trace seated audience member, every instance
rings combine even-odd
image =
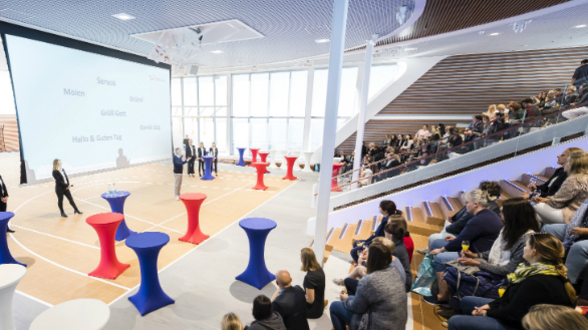
[[[388,248],[381,244],[372,244],[369,248],[367,263],[367,274],[359,281],[355,296],[349,296],[343,293],[340,294],[341,301],[336,301],[331,304],[330,309],[331,321],[335,330],[345,330],[348,324],[350,330],[356,330],[360,328],[360,323],[364,317],[369,319],[369,329],[405,330],[407,319],[407,297],[403,283],[397,270],[389,267],[392,257]]]
[[[407,231],[407,224],[404,216],[398,214],[390,216],[388,222],[385,227],[385,236],[393,242],[395,247],[392,255],[400,260],[405,272],[405,279],[406,291],[409,292],[412,285],[412,275],[410,267],[410,260],[408,252],[404,242],[405,235]]]
[[[450,137],[449,135],[448,142],[450,147],[455,147],[461,145],[463,142],[463,140],[456,128],[452,127],[449,130]]]
[[[496,240],[489,251],[474,253],[470,251],[462,251],[461,257],[458,259],[462,265],[476,266],[485,271],[498,275],[506,275],[514,272],[519,264],[524,261],[523,258],[524,248],[529,235],[539,232],[540,228],[536,220],[536,214],[532,205],[526,200],[522,198],[512,198],[503,202],[501,217],[504,222],[504,226]],[[475,260],[472,258],[480,258]]]
[[[529,99],[526,99],[521,102],[522,105],[522,109],[526,110],[525,111],[525,118],[530,118],[534,117],[539,116],[541,115],[540,111],[537,109],[533,102],[533,100],[528,98]]]
[[[569,85],[566,90],[565,96],[563,99],[562,106],[568,106],[575,102],[578,98],[579,95],[578,94],[576,91],[576,87],[572,85]]]
[[[482,120],[482,116],[480,115],[476,115],[472,117],[471,128],[470,128],[464,132],[465,140],[466,143],[475,139],[479,137],[482,133],[483,129]]]
[[[359,265],[352,270],[345,279],[333,279],[333,281],[336,285],[345,286],[348,295],[355,295],[358,283],[361,278],[367,274],[367,265],[366,261],[368,257],[368,250],[365,250],[359,260]],[[395,268],[399,273],[403,282],[406,283],[406,274],[405,269],[399,259],[394,256],[395,246],[391,239],[380,237],[374,238],[373,244],[381,244],[387,247],[390,251],[392,255],[392,262],[389,267]]]
[[[456,237],[437,240],[432,243],[432,250],[428,253],[435,256],[433,265],[435,270],[439,286],[439,294],[436,296],[424,297],[423,300],[432,305],[437,305],[446,304],[449,298],[449,293],[447,284],[443,278],[443,274],[447,267],[445,263],[459,258],[459,252],[463,241],[469,241],[471,250],[476,253],[489,251],[501,230],[503,226],[503,223],[499,216],[495,213],[487,209],[489,202],[489,194],[481,190],[475,190],[468,192],[465,196],[467,212],[475,215],[468,222],[460,234]]]
[[[359,254],[364,248],[369,246],[372,242],[374,238],[379,237],[384,237],[385,235],[384,229],[388,221],[389,216],[397,214],[402,215],[402,212],[396,208],[396,204],[390,200],[382,200],[379,205],[379,213],[382,214],[383,218],[376,230],[370,237],[365,240],[358,240],[353,243],[353,248],[350,253],[352,258],[356,263],[358,262]]]
[[[446,239],[448,236],[455,237],[459,235],[473,216],[474,215],[468,212],[465,205],[462,209],[447,219],[444,229],[439,233],[430,235],[428,241],[428,249],[419,249],[417,252],[424,254],[431,250],[431,246],[434,241],[440,239]],[[501,196],[501,188],[499,182],[489,181],[482,181],[477,189],[488,192],[488,205],[487,209],[499,215],[500,215],[500,208],[496,201]]]
[[[588,268],[585,268],[585,270],[583,274],[583,278],[584,278],[578,298],[576,302],[576,306],[578,307],[585,306],[583,307],[588,306]],[[588,315],[585,316],[588,318]]]
[[[399,156],[393,153],[386,153],[386,160],[382,165],[380,169],[380,171],[384,171],[397,167],[401,165]],[[393,177],[399,174],[399,168],[398,170],[390,171],[381,174],[380,176],[380,180],[388,178]]]
[[[579,95],[574,103],[570,104],[573,105],[579,105],[584,103],[588,101],[588,83],[585,83],[581,85],[578,92]]]
[[[581,275],[588,264],[588,198],[576,212],[569,224],[548,224],[543,227],[542,231],[550,234],[562,241],[566,254],[565,264],[568,271],[568,275],[572,284],[578,284]],[[588,277],[583,279],[588,282]]]
[[[427,140],[429,137],[431,133],[430,132],[428,129],[428,125],[426,124],[425,124],[422,129],[418,130],[415,136],[418,139]]]
[[[500,113],[505,114],[507,113],[507,109],[505,105],[503,104],[499,104],[496,108],[497,111],[496,112]]]
[[[279,314],[282,318],[287,330],[309,330],[309,327],[306,315],[306,295],[304,290],[299,286],[291,286],[292,279],[288,271],[284,270],[276,272],[276,284],[278,285],[278,289],[272,298],[272,309]]]
[[[391,141],[390,135],[386,134],[385,137],[382,142],[382,147],[384,148],[391,145],[392,139]]]
[[[575,310],[569,307],[558,305],[541,304],[531,307],[529,311],[524,317],[522,321],[523,328],[526,330],[581,330],[588,329],[588,320]]]
[[[539,194],[539,197],[546,197],[553,196],[561,187],[563,183],[567,178],[567,174],[564,167],[571,152],[580,151],[584,151],[579,148],[572,147],[564,150],[562,154],[557,156],[557,164],[561,166],[556,169],[556,170],[548,181],[541,185],[537,186],[538,185],[529,184],[528,188],[532,191],[537,190]]]
[[[540,109],[544,115],[547,115],[558,111],[557,104],[554,91],[549,91],[547,94],[546,98],[543,105],[541,109]]]
[[[255,320],[251,324],[248,329],[251,330],[265,330],[269,329],[282,330],[287,330],[287,329],[282,318],[278,313],[273,311],[272,307],[272,303],[270,299],[264,295],[259,295],[254,299],[253,304],[252,313]]]
[[[359,176],[360,181],[358,183],[359,186],[366,186],[372,183],[372,179],[373,173],[369,166],[365,164],[361,167],[360,174],[360,178]]]
[[[301,270],[306,272],[303,283],[307,304],[306,317],[310,319],[315,319],[320,318],[323,314],[324,307],[328,304],[324,299],[325,295],[325,275],[323,270],[317,260],[314,251],[310,248],[306,247],[301,250],[301,259],[302,265]]]
[[[513,102],[508,104],[509,113],[508,111],[509,118],[508,118],[510,122],[516,122],[522,120],[523,117],[525,113],[524,109],[522,109],[520,104]]]
[[[396,138],[396,141],[394,147],[398,147],[398,148],[402,147],[405,142],[404,136],[402,134],[398,134]]]
[[[240,320],[240,319],[236,314],[232,313],[228,313],[223,316],[223,318],[221,322],[221,330],[242,330],[245,328]]]
[[[463,297],[460,303],[465,315],[457,315],[450,318],[448,324],[449,330],[465,330],[494,329],[498,330],[523,329],[522,320],[533,306],[546,303],[572,307],[576,300],[576,292],[567,279],[566,269],[562,262],[564,251],[562,244],[554,237],[548,234],[530,235],[524,250],[524,262],[519,265],[515,271],[507,276],[509,284],[505,292],[501,298],[495,300],[478,297]]]
[[[563,101],[563,92],[562,88],[557,88],[553,90],[555,95],[556,101],[556,106],[559,106]]]
[[[414,144],[413,139],[409,134],[406,134],[404,137],[404,141],[400,149],[403,150],[408,151],[406,150],[411,150],[413,145]]]
[[[543,223],[569,223],[581,204],[588,198],[588,153],[580,151],[570,153],[564,166],[564,170],[568,175],[561,187],[553,196],[545,197],[535,197],[531,200],[536,203],[535,208],[540,218]]]

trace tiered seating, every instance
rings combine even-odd
[[[406,206],[403,210],[408,223],[408,228],[416,250],[427,247],[428,238],[431,234],[438,233],[442,230],[446,219],[456,213],[464,206],[462,197],[465,192],[461,191],[455,196],[441,196],[437,202],[424,201],[418,206]],[[342,228],[331,228],[327,237],[325,262],[333,249],[344,253],[350,253],[353,241],[365,239],[372,235],[382,219],[382,216],[375,215],[370,218],[352,223],[345,224]],[[510,198],[521,197],[530,192],[527,186],[531,178],[530,174],[524,174],[520,181],[512,180],[502,180],[500,184],[502,188],[501,200],[496,201],[500,204],[505,200]],[[412,293],[413,305],[419,305],[419,313],[429,329],[444,329],[435,313],[436,307],[423,303],[420,295]],[[538,186],[549,179],[553,174],[555,168],[549,167],[541,174],[532,175],[537,181]],[[416,276],[418,268],[425,256],[414,252],[411,264],[411,272]]]

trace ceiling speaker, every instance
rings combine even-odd
[[[195,65],[186,65],[184,68],[185,75],[186,74],[197,75],[199,68],[199,66]]]

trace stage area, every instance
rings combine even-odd
[[[19,157],[17,153],[3,155],[0,160],[0,173],[7,184],[9,193],[8,210],[15,213],[10,225],[17,233],[9,235],[9,246],[16,259],[28,265],[27,274],[19,284],[17,291],[52,305],[79,298],[94,298],[109,303],[126,294],[140,283],[140,273],[136,256],[123,242],[116,243],[119,261],[132,265],[115,280],[105,280],[86,276],[98,265],[100,254],[98,239],[95,231],[85,222],[86,218],[97,213],[110,212],[109,204],[99,196],[106,191],[109,183],[116,183],[117,190],[125,190],[131,193],[125,204],[125,218],[130,229],[140,232],[149,231],[160,231],[170,235],[171,242],[162,249],[158,266],[162,270],[195,248],[195,245],[178,241],[188,228],[186,210],[183,203],[174,199],[173,188],[174,180],[171,164],[152,164],[69,178],[73,185],[72,192],[76,203],[84,215],[75,215],[65,199],[64,208],[69,218],[60,218],[53,181],[19,187]],[[197,192],[208,195],[200,211],[200,225],[203,232],[213,236],[296,182],[281,180],[285,172],[279,170],[265,176],[265,182],[269,189],[265,191],[251,190],[256,181],[255,169],[222,164],[218,178],[212,181],[204,181],[184,175],[182,193]]]

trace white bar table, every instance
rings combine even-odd
[[[17,264],[2,264],[0,267],[0,330],[16,330],[14,323],[12,312],[13,306],[13,299],[14,293],[19,282],[26,275],[26,269],[24,266]]]
[[[94,299],[75,299],[59,304],[47,310],[39,315],[31,324],[30,330],[98,330],[103,329],[106,325],[110,317],[110,309],[104,302]]]
[[[305,161],[305,165],[303,170],[301,171],[306,172],[312,172],[311,168],[310,167],[310,160],[313,153],[312,151],[305,151],[307,152],[302,152],[304,153]]]
[[[269,154],[270,160],[270,164],[268,167],[268,169],[278,169],[278,168],[275,162],[276,162],[276,154],[278,150],[274,149],[271,149],[270,152],[270,156]]]

